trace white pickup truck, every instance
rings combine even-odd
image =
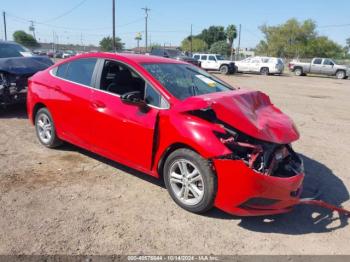
[[[221,74],[226,74],[224,75],[236,73],[235,72],[236,68],[235,69],[235,64],[234,62],[229,60],[225,60],[221,55],[217,54],[194,54],[193,57],[196,60],[201,62],[201,68],[202,68],[209,71],[220,71]]]
[[[293,72],[294,72],[296,76],[302,76],[310,73],[311,74],[317,74],[322,75],[335,76],[339,79],[345,79],[349,77],[350,75],[350,68],[349,66],[341,65],[336,64],[332,59],[326,58],[316,58],[312,59],[311,63],[306,63],[300,62],[296,60],[292,60],[289,64],[289,69]]]

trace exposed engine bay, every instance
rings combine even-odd
[[[215,132],[216,135],[224,145],[228,147],[232,152],[232,154],[218,157],[221,159],[241,160],[250,168],[262,174],[271,176],[282,177],[290,177],[303,171],[303,165],[302,161],[289,144],[278,144],[259,140],[249,136],[241,132],[220,120],[217,117],[215,113],[212,109],[207,109],[201,110],[192,111],[191,114],[211,122],[219,124],[226,132],[225,134]]]
[[[10,104],[24,102],[26,98],[27,84],[27,82],[28,78],[32,75],[20,75],[20,76],[12,74],[4,73],[0,73],[0,105],[8,105]]]
[[[47,68],[54,64],[48,57],[42,56],[31,56],[29,57],[16,57],[0,58],[0,106],[5,106],[7,105],[25,102],[26,98],[28,78],[32,76],[36,73]]]

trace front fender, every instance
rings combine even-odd
[[[156,136],[157,144],[153,169],[153,171],[157,173],[157,167],[165,152],[174,144],[183,144],[193,149],[203,157],[208,159],[223,155],[230,154],[231,152],[228,148],[221,143],[214,133],[214,131],[224,133],[224,131],[220,126],[200,119],[185,113],[161,113],[159,116],[159,123],[156,132]]]

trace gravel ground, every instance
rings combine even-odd
[[[0,113],[0,254],[207,254],[350,254],[350,232],[347,219],[336,214],[320,208],[305,206],[298,207],[291,213],[277,216],[248,218],[233,217],[215,209],[204,215],[191,214],[178,207],[170,198],[161,182],[130,169],[70,145],[54,150],[47,149],[40,145],[35,137],[34,128],[29,124],[24,107],[14,107]],[[295,143],[295,148],[304,158],[307,174],[305,185],[305,196],[320,192],[321,198],[335,204],[350,208],[349,194],[350,184],[350,81],[315,77],[237,75],[221,77],[235,86],[257,89],[268,93],[275,104],[294,119],[301,133],[301,139]]]

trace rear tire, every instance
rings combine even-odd
[[[303,70],[300,68],[296,68],[294,71],[295,75],[298,76],[303,76]]]
[[[62,142],[58,137],[56,133],[55,127],[51,114],[47,108],[40,108],[36,114],[35,119],[35,124],[36,134],[41,144],[49,148],[54,148],[59,146],[63,143]]]
[[[265,67],[264,67],[260,69],[260,74],[266,76],[270,75],[269,74],[269,68]]]
[[[336,75],[337,79],[345,79],[346,75],[345,71],[341,70],[337,72]]]
[[[222,65],[220,68],[220,73],[226,75],[230,74],[229,73],[229,67],[226,65]]]
[[[195,213],[202,213],[207,211],[213,207],[214,202],[217,190],[217,178],[209,164],[209,162],[193,151],[188,149],[178,149],[169,155],[164,165],[164,181],[167,189],[171,197],[179,206],[188,211]]]

